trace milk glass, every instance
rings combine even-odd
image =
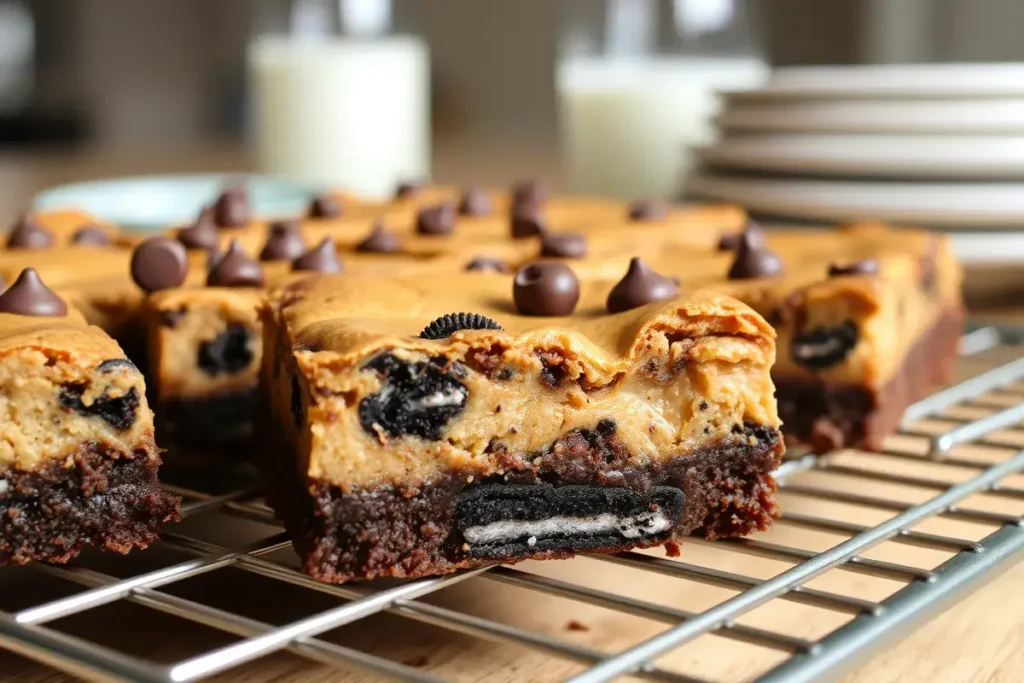
[[[626,199],[645,195],[672,196],[678,194],[692,163],[691,148],[712,142],[717,104],[716,91],[755,88],[766,79],[768,70],[755,40],[753,3],[736,0],[568,0],[556,77],[561,149],[565,180],[571,190]]]
[[[427,178],[430,164],[429,57],[425,43],[417,36],[394,33],[391,0],[266,0],[257,6],[256,27],[248,56],[257,161],[261,172],[303,182],[315,187],[347,189],[370,197],[389,197],[400,182]]]

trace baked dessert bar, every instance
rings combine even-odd
[[[21,564],[31,561],[65,562],[77,555],[86,544],[124,553],[155,541],[159,525],[178,518],[178,500],[158,487],[159,450],[154,441],[153,417],[147,403],[142,375],[114,341],[98,328],[87,325],[83,317],[44,285],[35,271],[29,267],[0,297],[0,431],[0,565]]]
[[[741,300],[763,315],[778,333],[777,359],[773,371],[784,434],[790,444],[806,443],[823,452],[846,446],[880,450],[886,437],[895,430],[905,408],[950,378],[964,315],[961,294],[961,270],[947,237],[919,230],[865,223],[847,225],[827,230],[793,229],[762,231],[755,223],[712,242],[694,234],[676,235],[664,229],[643,232],[642,239],[631,241],[638,229],[624,235],[596,235],[589,237],[589,253],[583,258],[562,257],[585,279],[606,277],[626,270],[631,255],[643,256],[655,271],[676,279],[685,290],[709,288]],[[537,255],[501,245],[499,255],[506,268],[518,268]]]
[[[580,281],[567,264],[544,260],[525,267],[514,277],[486,271],[371,281],[343,276],[310,277],[279,288],[264,307],[263,401],[258,426],[271,488],[268,498],[288,527],[306,572],[330,583],[379,576],[421,576],[499,562],[566,557],[578,552],[610,552],[669,543],[693,532],[708,537],[739,535],[768,527],[775,512],[773,472],[783,451],[769,370],[774,359],[774,332],[758,314],[732,298],[699,292],[678,297],[678,285],[640,264],[622,282]]]
[[[886,437],[898,427],[905,408],[951,379],[964,319],[961,289],[962,271],[947,237],[921,231],[889,229],[878,224],[851,225],[819,237],[816,243],[802,244],[797,234],[767,240],[805,272],[816,259],[819,278],[790,292],[775,292],[776,307],[767,312],[779,335],[779,359],[774,370],[780,414],[786,425],[786,434],[823,452],[850,445],[880,451]]]

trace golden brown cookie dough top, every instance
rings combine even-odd
[[[442,344],[469,343],[476,347],[490,343],[515,346],[560,348],[588,358],[596,372],[613,374],[642,354],[641,340],[652,331],[663,331],[684,339],[723,334],[723,348],[731,335],[759,341],[762,353],[773,353],[774,331],[751,309],[734,299],[703,291],[616,314],[607,313],[605,303],[614,281],[582,281],[580,301],[572,315],[560,317],[537,317],[518,314],[513,303],[513,277],[494,273],[460,273],[442,277],[421,277],[371,281],[339,276],[314,278],[283,288],[272,295],[296,348],[341,353],[340,363],[354,362],[374,350],[396,346],[430,352]],[[504,330],[462,330],[442,342],[417,337],[430,322],[442,316],[462,312],[479,314],[495,320]]]
[[[43,248],[51,248],[74,244],[81,244],[92,248],[123,243],[125,237],[116,226],[101,220],[83,211],[69,209],[48,211],[30,214],[20,217],[12,224],[3,238],[2,245],[9,245],[14,233],[24,230],[26,226],[42,230],[49,238],[49,245]]]

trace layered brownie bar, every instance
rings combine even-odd
[[[76,556],[86,544],[124,553],[155,541],[160,524],[178,518],[178,500],[158,487],[159,450],[154,441],[153,416],[147,404],[143,376],[112,339],[83,318],[43,284],[35,270],[28,268],[0,297],[0,411],[3,415],[0,443],[0,565],[33,561],[64,562]]]
[[[758,303],[778,331],[779,356],[773,374],[787,438],[799,439],[823,452],[848,445],[877,450],[898,426],[905,408],[951,378],[964,318],[961,289],[962,273],[948,238],[920,231],[891,229],[878,225],[851,225],[808,240],[801,234],[769,235],[767,248],[776,249],[797,279]],[[747,238],[736,253],[739,262],[751,251]]]
[[[665,230],[642,233],[643,239],[632,241],[630,235],[594,235],[589,238],[589,253],[581,259],[566,253],[548,253],[573,266],[582,278],[602,278],[627,269],[630,256],[642,255],[656,271],[675,279],[686,289],[709,288],[738,298],[763,315],[778,333],[778,358],[773,370],[784,433],[790,443],[806,443],[823,452],[850,445],[877,451],[898,425],[904,408],[950,378],[964,316],[961,294],[961,270],[947,237],[909,228],[894,229],[878,224],[853,224],[827,230],[762,230],[752,223],[742,231],[725,233],[715,246],[693,234],[677,235]],[[517,256],[504,246],[504,265],[515,269],[537,255],[524,252]]]
[[[678,285],[640,264],[620,282],[580,281],[566,264],[546,260],[524,267],[514,278],[489,271],[374,281],[338,276],[306,279],[275,291],[264,309],[263,418],[259,420],[272,489],[268,498],[287,525],[306,572],[319,579],[335,582],[379,576],[419,576],[500,562],[566,557],[578,552],[611,552],[666,543],[694,533],[710,537],[739,535],[768,527],[775,512],[773,472],[783,451],[769,370],[774,359],[774,333],[760,316],[734,299],[700,292],[678,298]]]

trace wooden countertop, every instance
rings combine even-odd
[[[1018,597],[1024,590],[1024,567],[1021,563],[902,642],[896,642],[842,680],[848,683],[935,681],[991,683],[1024,681],[1024,625]],[[515,646],[495,644],[386,615],[332,633],[330,639],[414,665],[455,681],[556,681],[581,670],[582,666]],[[569,642],[609,651],[620,650],[665,628],[664,624],[484,579],[471,579],[426,601],[545,633]],[[196,154],[179,151],[142,156],[125,152],[0,155],[0,221],[15,215],[32,193],[47,186],[73,180],[145,172],[236,171],[248,168],[244,153],[229,148]],[[123,602],[57,622],[55,627],[168,663],[232,641],[221,634]],[[519,565],[521,569],[682,609],[701,610],[733,595],[734,591],[648,574],[583,558],[570,561]],[[235,570],[220,570],[169,591],[207,600],[277,624],[338,603],[336,599],[295,589],[270,587],[267,581]],[[661,667],[723,680],[741,680],[779,660],[778,652],[715,637],[705,637],[659,660]],[[373,679],[315,664],[291,654],[280,653],[221,676],[216,680],[288,683],[302,681],[361,681]],[[739,621],[806,638],[816,638],[842,624],[848,615],[775,600]],[[468,164],[458,153],[439,159],[441,180],[480,179],[486,185],[552,168],[523,152],[496,175],[488,153]],[[0,609],[15,610],[77,590],[23,567],[0,573]],[[772,576],[790,564],[741,554],[715,544],[685,543],[681,561],[762,577]],[[818,588],[871,600],[883,599],[903,583],[835,569],[811,583]],[[222,543],[239,542],[270,532],[270,528],[217,517],[186,521],[184,530]],[[122,575],[185,558],[179,554],[157,549],[123,558],[92,555],[89,564]],[[866,553],[867,557],[932,568],[951,554],[888,542]],[[14,655],[0,654],[0,679],[35,683],[68,680],[65,676]],[[764,539],[820,551],[845,537],[781,525]],[[838,520],[854,515],[865,524],[882,520],[837,504],[786,495],[787,509],[834,515]],[[925,530],[980,538],[996,527],[944,520],[928,522]],[[859,480],[857,492],[922,499],[922,491]],[[1024,515],[1024,501],[975,499],[971,504]],[[1024,321],[1024,310],[1007,308],[985,311],[985,319]],[[869,456],[851,456],[867,466],[879,464]],[[1017,444],[1024,447],[1024,433],[1016,432]]]

